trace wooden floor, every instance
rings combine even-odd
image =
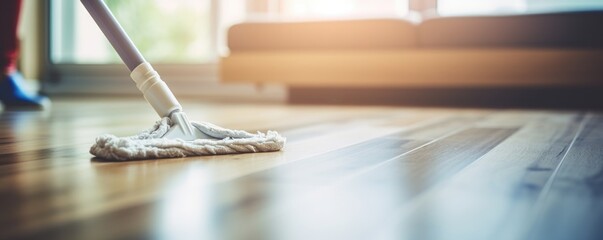
[[[134,134],[151,126],[157,118],[151,108],[141,99],[54,99],[52,110],[43,112],[3,112],[0,117],[0,239],[347,239],[603,239],[603,114],[599,112],[571,111],[448,109],[387,107],[295,106],[262,104],[208,103],[200,101],[182,101],[191,119],[208,121],[226,127],[252,131],[272,129],[280,131],[289,141],[282,152],[123,162],[108,162],[94,158],[87,152],[96,136],[107,133],[123,136]]]

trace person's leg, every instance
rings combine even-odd
[[[15,107],[22,108],[41,108],[45,106],[49,103],[47,98],[35,94],[29,93],[24,86],[25,83],[22,76],[17,70],[16,65],[18,54],[18,45],[17,30],[18,22],[21,10],[22,0],[6,0],[2,2],[0,9],[0,70],[2,70],[2,76],[0,80],[0,100],[6,108],[11,108]]]
[[[21,0],[9,0],[3,2],[0,11],[0,53],[2,54],[0,60],[0,65],[4,74],[7,75],[15,71],[16,71],[16,64],[18,44],[17,35],[17,28],[22,2]]]

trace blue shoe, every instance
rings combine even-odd
[[[25,82],[22,76],[19,72],[15,72],[11,74],[3,76],[0,82],[0,99],[5,109],[22,110],[39,110],[50,107],[50,101],[47,97],[37,94],[28,92],[25,87]]]

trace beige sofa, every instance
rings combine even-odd
[[[231,27],[228,36],[229,55],[221,58],[221,79],[226,82],[280,83],[296,88],[356,88],[360,89],[415,88],[445,88],[574,87],[585,88],[603,86],[603,11],[583,11],[519,15],[448,17],[431,18],[415,24],[403,19],[371,19],[309,22],[246,22]]]

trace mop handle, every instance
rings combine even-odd
[[[177,100],[164,81],[162,81],[159,75],[143,57],[120,25],[114,17],[104,1],[100,0],[81,0],[82,3],[121,58],[131,72],[131,77],[145,98],[159,115],[161,117],[165,117],[170,116],[172,112],[181,111],[182,107]]]
[[[131,72],[139,65],[146,61],[123,29],[114,17],[105,3],[101,0],[80,0],[104,34]]]

